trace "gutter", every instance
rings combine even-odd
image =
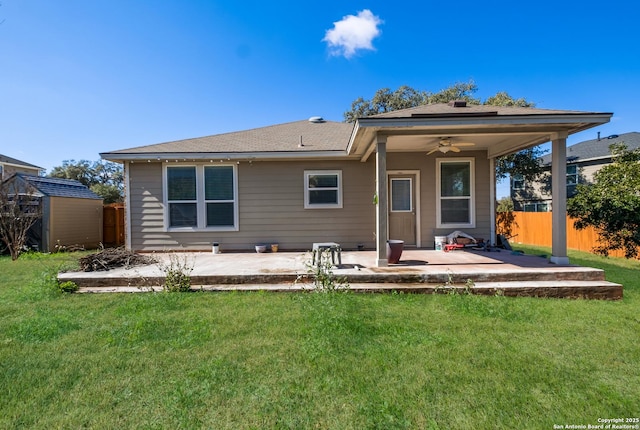
[[[210,152],[204,152],[192,153],[188,152],[168,153],[100,153],[101,158],[111,161],[153,161],[157,162],[170,161],[204,161],[208,160],[239,161],[289,160],[300,159],[332,159],[345,160],[353,158],[348,155],[346,151],[341,150],[337,151],[316,151],[294,152],[260,152],[242,153],[226,152],[222,153]]]

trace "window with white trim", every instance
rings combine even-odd
[[[237,230],[238,226],[237,182],[236,165],[195,165],[183,166],[165,166],[165,195],[167,204],[166,219],[166,228],[171,229],[202,230]]]
[[[305,199],[304,206],[307,209],[336,208],[342,208],[342,171],[317,170],[319,171],[305,171],[304,174]]]
[[[475,204],[474,163],[474,159],[465,159],[457,158],[455,159],[441,159],[437,160],[437,223],[439,228],[470,227],[475,227],[475,212],[474,208]]]
[[[578,175],[578,170],[577,165],[573,164],[574,165],[567,165],[566,172],[566,182],[567,186],[573,186],[577,185],[579,180]]]
[[[515,190],[524,190],[525,188],[525,183],[524,176],[520,174],[514,174],[511,179],[512,181],[512,189]]]

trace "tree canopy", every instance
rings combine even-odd
[[[576,219],[575,225],[579,230],[592,225],[599,234],[598,245],[593,249],[597,254],[608,255],[611,250],[624,250],[626,258],[634,258],[638,256],[638,248],[640,244],[640,149],[630,150],[623,144],[615,144],[610,146],[613,162],[597,171],[594,175],[592,184],[579,184],[576,189],[576,193],[568,202],[567,209],[570,216]]]
[[[434,103],[447,103],[453,100],[464,100],[471,104],[481,104],[499,106],[535,107],[534,103],[522,98],[515,99],[506,92],[499,92],[483,101],[473,96],[479,88],[472,80],[468,82],[456,83],[435,93],[416,89],[408,86],[402,86],[393,91],[388,88],[379,89],[369,101],[361,97],[352,102],[350,110],[344,112],[345,122],[354,122],[357,118],[367,116]],[[498,158],[496,164],[496,175],[499,180],[503,180],[509,175],[519,174],[529,181],[537,179],[543,171],[538,158],[547,152],[537,146]]]
[[[64,160],[62,166],[57,166],[47,175],[50,177],[76,180],[88,187],[94,192],[102,197],[106,204],[123,201],[123,173],[122,166],[116,163],[101,160],[93,162],[86,160]]]

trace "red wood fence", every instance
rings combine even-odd
[[[125,243],[125,238],[124,234],[125,230],[124,225],[124,204],[112,204],[103,206],[103,243],[105,247],[114,247],[123,246]]]
[[[497,230],[498,234],[503,234],[509,238],[510,243],[518,243],[543,246],[552,246],[552,212],[507,212],[497,214]],[[598,243],[598,235],[594,228],[589,227],[582,230],[577,230],[574,226],[574,220],[567,215],[567,248],[593,253],[593,249]],[[611,251],[609,255],[613,257],[624,257],[624,251]]]

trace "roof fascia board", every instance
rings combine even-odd
[[[192,161],[221,160],[234,161],[265,160],[313,159],[316,158],[346,159],[353,158],[348,156],[345,150],[338,151],[316,151],[294,152],[262,152],[240,153],[217,153],[213,152],[191,153],[101,153],[101,158],[111,161],[181,161],[187,160]]]
[[[358,125],[363,128],[368,127],[403,127],[432,126],[443,125],[447,126],[460,125],[502,125],[525,124],[529,125],[542,124],[592,123],[592,126],[608,122],[613,114],[610,113],[589,113],[585,114],[540,114],[520,115],[476,116],[468,118],[458,116],[454,117],[445,117],[427,118],[423,117],[403,118],[364,118],[358,119]]]

